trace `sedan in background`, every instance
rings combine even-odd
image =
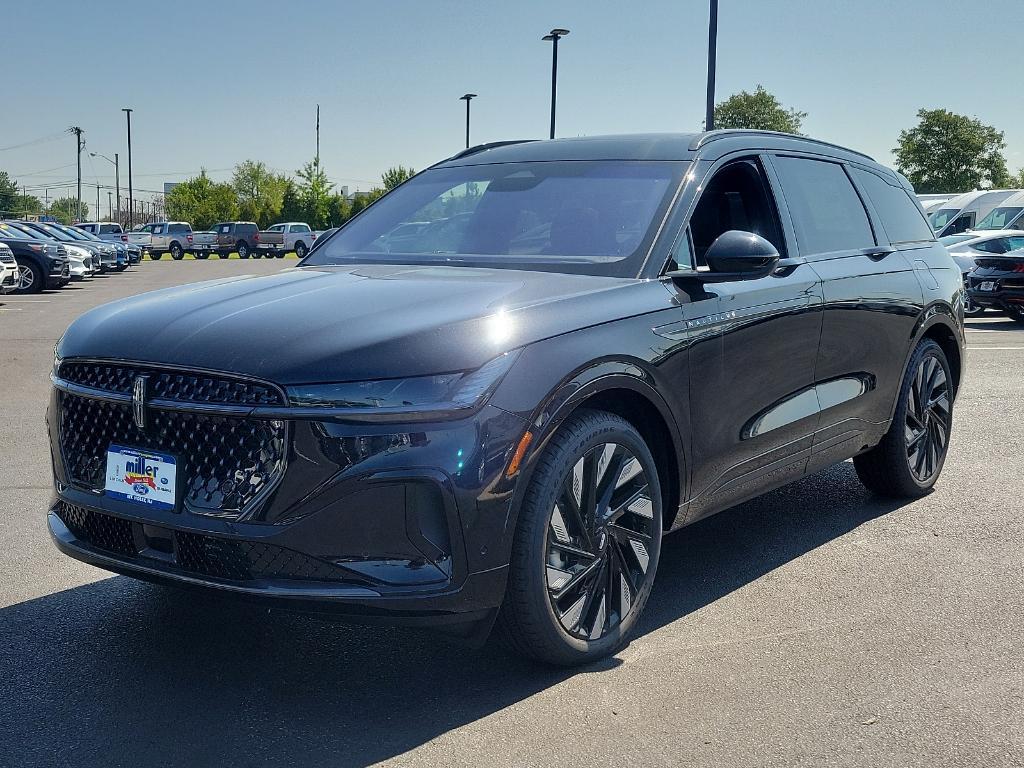
[[[969,273],[975,268],[977,258],[989,255],[999,255],[1024,249],[1024,230],[996,230],[983,233],[972,231],[940,237],[939,242],[946,246],[962,271],[965,287],[969,287]],[[977,317],[985,312],[986,307],[975,302],[969,290],[965,298],[965,315],[969,317]],[[998,308],[990,304],[990,308]]]

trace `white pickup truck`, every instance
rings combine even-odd
[[[300,222],[287,222],[276,224],[268,228],[267,232],[274,233],[282,233],[284,240],[283,248],[274,254],[281,259],[286,252],[294,251],[299,258],[303,258],[313,245],[316,235],[308,224]]]

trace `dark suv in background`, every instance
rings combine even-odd
[[[584,662],[617,651],[633,634],[655,581],[663,534],[851,457],[864,485],[884,495],[909,499],[929,492],[943,468],[964,361],[963,286],[959,270],[933,234],[905,179],[862,154],[803,137],[757,132],[719,131],[695,135],[612,136],[480,146],[437,164],[390,192],[329,237],[294,270],[162,290],[92,310],[76,320],[57,345],[49,423],[57,494],[47,518],[56,546],[73,557],[132,576],[366,619],[437,625],[475,641],[495,632],[521,653],[561,665]]]
[[[15,292],[20,293],[37,293],[45,289],[57,288],[67,284],[71,280],[69,259],[65,247],[53,239],[38,235],[34,235],[10,222],[0,221],[0,241],[8,245],[19,267],[19,285]]]

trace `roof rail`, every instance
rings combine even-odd
[[[862,152],[840,145],[796,134],[774,131],[750,129],[717,129],[697,135],[689,146],[689,150],[696,150],[706,144],[718,140],[738,136],[756,135],[780,138],[806,142],[841,150],[863,157],[874,162],[874,158]]]
[[[504,146],[532,142],[537,139],[521,139],[519,140],[511,140],[499,141],[481,144],[470,147],[440,162],[446,162],[467,157],[488,150]]]

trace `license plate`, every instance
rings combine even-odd
[[[985,281],[979,284],[979,290],[984,291],[994,291],[996,288],[996,283],[993,281]]]
[[[107,496],[149,506],[157,509],[174,510],[176,493],[176,459],[170,455],[111,444],[108,449],[107,456],[105,490]]]

